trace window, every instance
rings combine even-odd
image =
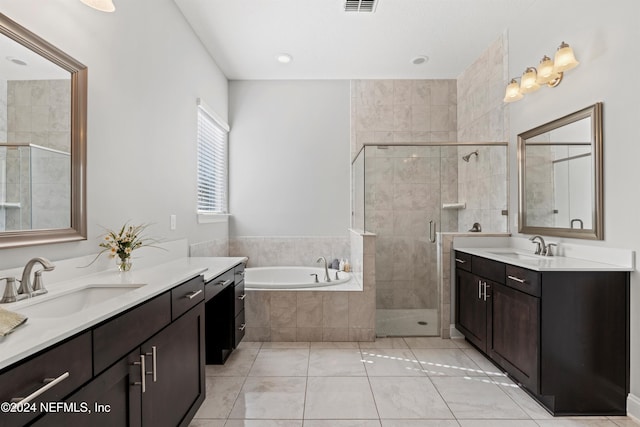
[[[198,197],[197,208],[198,214],[228,214],[228,138],[229,126],[199,99],[198,104],[198,122],[197,126],[198,164],[197,172],[198,182]]]

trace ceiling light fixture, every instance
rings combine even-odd
[[[291,62],[293,59],[293,58],[290,54],[286,53],[281,53],[276,56],[277,61],[283,64],[287,64]]]
[[[115,12],[115,7],[112,0],[79,0],[83,3],[90,7],[100,11],[107,12]]]
[[[415,65],[419,65],[427,63],[429,61],[429,57],[425,55],[415,56],[411,61],[411,63]]]
[[[563,78],[564,72],[575,68],[579,63],[576,59],[573,51],[571,47],[563,41],[557,50],[553,61],[546,54],[541,60],[537,70],[535,67],[528,67],[524,72],[520,78],[520,85],[515,78],[511,79],[506,89],[503,101],[507,103],[517,101],[523,98],[525,94],[531,93],[539,89],[541,84],[550,87],[555,87],[559,85]]]

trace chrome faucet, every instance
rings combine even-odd
[[[1,280],[6,280],[5,290],[3,296],[0,300],[0,303],[9,303],[18,301],[29,297],[29,295],[19,295],[15,285],[16,279],[13,277],[4,277],[0,279]]]
[[[322,261],[324,264],[325,276],[324,281],[327,282],[331,282],[329,275],[327,262],[325,257],[319,257],[316,262],[317,263]]]
[[[528,240],[536,244],[536,248],[534,254],[539,255],[546,255],[547,249],[547,247],[544,240],[541,236],[537,235],[532,237]],[[540,241],[536,241],[537,238]]]
[[[43,271],[51,271],[55,269],[55,265],[45,258],[37,257],[28,261],[23,271],[20,288],[18,290],[18,294],[22,294],[30,296],[34,296],[47,293],[48,292],[44,286],[42,275]],[[36,263],[41,264],[44,268],[41,270],[37,270],[34,274],[34,281],[32,287],[31,278],[31,272]]]

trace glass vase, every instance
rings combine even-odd
[[[129,256],[125,258],[118,258],[117,264],[120,272],[126,272],[130,270],[132,266],[131,260]]]

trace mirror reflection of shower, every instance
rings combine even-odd
[[[462,160],[468,163],[469,162],[472,155],[475,155],[477,158],[479,151],[477,150],[474,151],[466,155],[462,156]]]

